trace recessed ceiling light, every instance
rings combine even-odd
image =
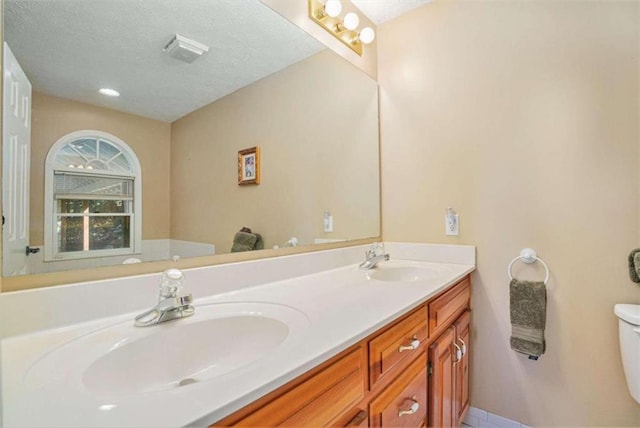
[[[98,92],[102,94],[107,96],[116,97],[120,96],[120,93],[117,91],[113,89],[107,88],[100,88]]]

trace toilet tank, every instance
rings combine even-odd
[[[614,308],[614,313],[619,317],[619,337],[621,353],[624,370],[626,376],[628,388],[633,398],[640,404],[640,305],[626,304],[616,304]]]

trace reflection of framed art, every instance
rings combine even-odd
[[[260,184],[260,152],[259,147],[253,147],[251,148],[242,150],[238,152],[238,185],[255,184]]]

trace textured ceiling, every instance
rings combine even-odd
[[[4,0],[4,37],[37,91],[169,122],[230,93],[322,50],[324,46],[257,0]],[[163,54],[162,49],[176,32],[211,47],[209,52],[189,65]],[[97,90],[103,87],[114,88],[122,94],[117,99],[98,95]]]
[[[351,0],[364,14],[376,24],[380,24],[403,14],[415,8],[430,2],[431,0]]]

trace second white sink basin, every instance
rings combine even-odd
[[[427,269],[419,267],[405,267],[398,266],[392,267],[379,268],[371,273],[369,278],[382,281],[391,281],[410,282],[432,278],[436,276],[435,273]]]
[[[27,375],[26,381],[29,386],[36,388],[58,381],[72,380],[88,392],[103,396],[126,396],[166,390],[204,381],[229,373],[248,365],[266,355],[293,335],[308,326],[308,320],[304,314],[288,306],[264,303],[226,303],[197,306],[194,316],[147,327],[133,327],[133,320],[97,331],[70,342],[47,354],[34,364]]]
[[[448,272],[447,265],[424,262],[415,262],[399,260],[381,261],[376,268],[366,272],[367,278],[371,280],[391,282],[411,282],[429,280],[436,278]]]

